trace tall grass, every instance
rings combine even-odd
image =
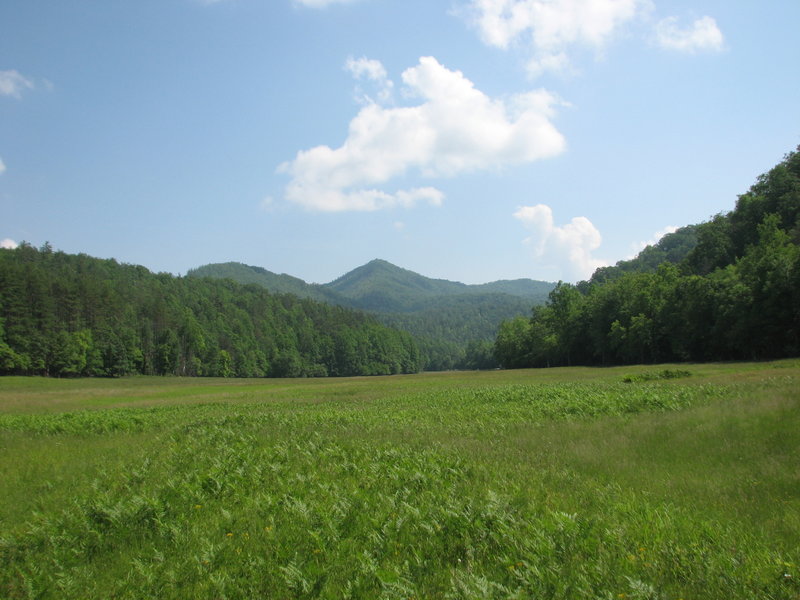
[[[800,367],[795,363],[690,366],[691,378],[622,378],[659,369],[580,369],[429,375],[370,379],[231,382],[165,379],[63,381],[0,379],[0,598],[684,598],[800,598],[800,392]]]

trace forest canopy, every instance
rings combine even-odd
[[[420,367],[419,351],[410,335],[384,326],[363,313],[285,294],[271,294],[260,286],[238,284],[228,280],[180,277],[149,272],[147,268],[55,251],[46,243],[40,250],[24,243],[14,250],[0,250],[0,374],[33,374],[57,376],[118,376],[132,374],[238,377],[282,377],[370,375],[417,372]]]

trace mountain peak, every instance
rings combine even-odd
[[[361,307],[370,310],[407,311],[421,300],[433,297],[464,292],[468,286],[464,284],[429,278],[397,266],[383,259],[375,259],[347,273],[325,286],[340,294],[357,301]]]
[[[483,296],[494,295],[493,303],[504,302],[496,297],[501,295],[525,299],[533,303],[543,303],[554,284],[524,279],[509,281],[499,281],[478,285],[472,285],[441,279],[430,278],[395,265],[383,259],[375,258],[329,283],[322,285],[310,284],[285,274],[278,275],[262,268],[235,263],[208,265],[193,270],[187,275],[194,276],[227,277],[243,283],[256,283],[274,292],[295,294],[345,306],[385,313],[399,313],[417,310],[448,297]]]

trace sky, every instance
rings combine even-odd
[[[800,143],[800,1],[791,0],[266,0],[5,0],[0,3],[0,246],[8,248],[24,241],[182,275],[202,264],[236,261],[323,284],[377,257],[430,277],[473,283],[520,278],[573,282],[588,278],[595,268],[631,257],[665,233],[732,209],[738,196]]]

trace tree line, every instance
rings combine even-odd
[[[498,361],[507,368],[567,365],[602,365],[678,361],[703,361],[780,358],[800,355],[800,146],[739,197],[734,210],[717,215],[707,222],[687,228],[670,245],[684,257],[679,260],[656,248],[645,251],[647,260],[624,263],[597,271],[591,280],[574,285],[561,283],[551,292],[547,305],[534,308],[531,318],[521,317],[503,322],[493,347]],[[653,264],[653,257],[662,257],[660,265]]]
[[[419,351],[410,335],[385,326],[363,313],[285,294],[272,294],[257,285],[240,285],[230,281],[153,274],[144,267],[55,251],[47,244],[38,249],[24,243],[14,250],[0,250],[0,374],[29,374],[59,376],[119,376],[131,374],[236,377],[285,377],[371,375],[418,372],[421,362]]]

